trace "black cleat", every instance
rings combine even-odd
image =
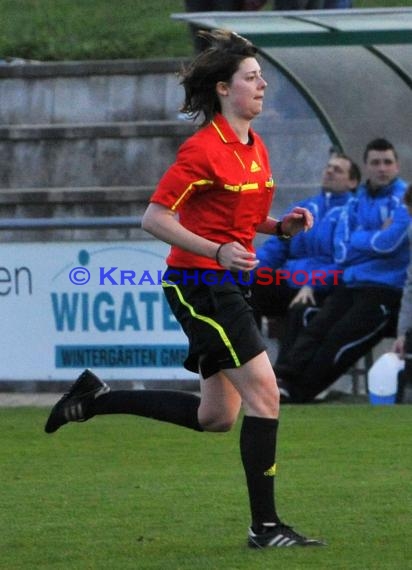
[[[76,421],[80,422],[88,420],[93,415],[87,412],[90,402],[99,396],[110,391],[110,387],[96,376],[90,370],[86,369],[79,377],[69,390],[53,407],[45,426],[46,433],[52,433],[56,431],[65,424],[71,421]]]
[[[278,523],[270,526],[263,526],[261,532],[257,533],[250,528],[248,534],[248,546],[252,548],[284,547],[299,546],[325,546],[324,542],[314,539],[307,538],[299,534],[291,527],[282,523]]]

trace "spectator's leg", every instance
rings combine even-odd
[[[297,378],[291,380],[291,388],[299,401],[309,401],[332,384],[361,357],[365,354],[383,338],[387,324],[391,317],[391,313],[396,310],[399,300],[396,291],[376,288],[366,288],[353,291],[353,303],[350,309],[341,314],[333,325],[327,328],[323,335],[318,334],[318,345],[312,356]],[[307,330],[317,327],[323,322],[316,317],[309,325]],[[295,343],[294,350],[300,347]]]
[[[307,6],[307,9],[317,10],[324,9],[325,5],[325,0],[310,0]]]
[[[258,326],[261,326],[261,322],[262,316],[282,316],[287,314],[288,308],[291,301],[296,294],[296,290],[289,288],[282,280],[277,286],[273,283],[269,285],[259,284],[255,282],[251,285],[252,292],[251,303]]]
[[[273,9],[276,10],[281,11],[285,11],[297,9],[298,8],[292,7],[295,6],[295,0],[273,0]]]
[[[208,4],[213,6],[212,10],[217,11],[241,11],[242,9],[242,4],[243,4],[241,0],[214,0],[214,2],[208,2],[210,3]]]
[[[194,12],[225,11],[242,11],[242,4],[240,0],[196,0],[185,0],[185,9],[187,13]],[[197,32],[203,28],[193,24],[189,24],[195,50],[198,53],[208,47],[210,44],[201,38],[197,37]]]
[[[324,8],[324,0],[274,0],[274,5],[273,3],[274,10],[285,10],[283,11],[292,10],[320,9]]]
[[[282,339],[276,362],[277,366],[287,363],[288,354],[302,331],[319,311],[321,307],[304,304],[295,304],[288,310],[287,317],[286,332]]]
[[[352,6],[352,1],[350,0],[325,0],[325,3],[324,8],[327,9],[340,9],[351,8]]]
[[[315,354],[325,337],[340,318],[351,308],[353,301],[352,290],[344,287],[338,287],[332,294],[328,296],[321,309],[310,321],[306,328],[302,328],[300,333],[296,339],[292,346],[282,360],[282,365],[275,365],[275,372],[278,377],[286,380],[298,378],[309,365]]]

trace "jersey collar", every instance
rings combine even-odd
[[[225,143],[239,143],[239,139],[227,120],[224,116],[219,113],[214,116],[211,124],[214,127],[222,141]],[[254,141],[254,134],[252,129],[249,129],[249,138]]]

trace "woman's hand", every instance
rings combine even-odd
[[[396,339],[393,344],[392,351],[396,353],[402,360],[405,356],[405,335],[401,335],[396,338]]]
[[[281,227],[282,231],[285,235],[291,236],[295,235],[301,231],[307,231],[311,229],[313,225],[313,217],[311,213],[308,209],[301,207],[295,207],[292,211],[286,214],[282,219],[282,223]]]
[[[252,271],[258,264],[255,253],[249,252],[244,246],[237,242],[229,242],[221,245],[217,253],[216,260],[221,266],[232,271]]]
[[[301,287],[299,291],[289,304],[289,308],[296,304],[312,305],[316,307],[316,301],[314,295],[314,290],[309,286],[306,285]]]

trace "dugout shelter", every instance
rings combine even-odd
[[[385,137],[394,144],[400,155],[402,177],[412,181],[412,139],[410,135],[412,128],[412,8],[383,9],[365,9],[305,11],[213,12],[173,14],[172,17],[205,29],[226,28],[245,36],[257,46],[263,59],[263,71],[270,84],[264,110],[261,117],[255,121],[255,127],[265,139],[270,151],[279,187],[277,210],[281,210],[294,200],[317,191],[322,170],[332,145],[352,156],[361,166],[364,146],[374,137]]]

